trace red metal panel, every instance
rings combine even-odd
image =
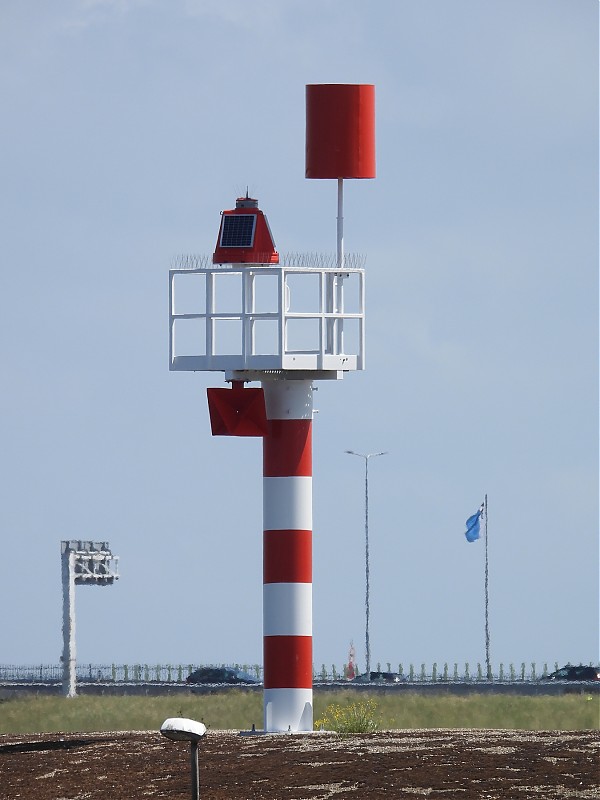
[[[207,394],[212,433],[214,435],[245,436],[253,436],[264,437],[267,431],[267,422],[263,389],[257,388],[242,388],[235,386],[231,389],[223,388],[207,388]]]
[[[263,583],[312,583],[312,531],[304,530],[278,530],[276,531],[264,531],[263,540]]]
[[[264,689],[281,688],[312,688],[312,636],[265,636],[264,641]]]
[[[374,178],[376,173],[375,156],[375,87],[371,84],[318,84],[306,86],[306,178]]]
[[[312,420],[284,420],[277,419],[268,421],[268,432],[263,443],[263,477],[312,476]]]

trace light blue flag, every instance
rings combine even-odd
[[[469,517],[466,521],[467,531],[466,529],[465,535],[468,542],[473,542],[480,538],[480,518],[482,514],[482,508],[480,508],[476,514]]]

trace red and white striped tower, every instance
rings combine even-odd
[[[269,433],[263,438],[263,525],[264,529],[263,558],[264,727],[268,731],[308,731],[313,729],[312,671],[312,429],[313,397],[312,380],[264,380],[263,385]]]
[[[312,678],[312,449],[313,381],[342,379],[346,372],[365,369],[364,269],[343,252],[343,179],[375,177],[374,89],[372,85],[325,84],[306,86],[306,178],[338,179],[337,257],[332,261],[308,256],[280,260],[266,217],[249,195],[237,199],[235,209],[224,210],[213,258],[185,257],[170,272],[170,369],[177,371],[223,371],[232,389],[216,387],[207,389],[213,435],[263,437],[263,592],[264,731],[310,731],[313,727]],[[179,301],[183,282],[192,289],[193,305]],[[260,380],[262,388],[247,388],[245,384]],[[237,303],[232,302],[231,292],[240,292]],[[223,342],[231,342],[229,351]]]

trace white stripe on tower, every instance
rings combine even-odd
[[[264,659],[264,729],[268,731],[309,731],[313,728],[312,650],[312,382],[307,380],[263,380],[269,434],[263,438],[263,627]]]

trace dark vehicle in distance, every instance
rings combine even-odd
[[[351,682],[360,683],[398,683],[405,682],[407,678],[399,673],[375,671],[371,671],[369,674],[365,673],[352,679]]]
[[[191,684],[257,684],[260,682],[249,674],[236,668],[226,667],[202,667],[195,670],[187,676],[186,683]]]
[[[582,666],[584,665],[575,666],[568,664],[548,675],[544,680],[549,680],[553,681],[557,680],[576,681],[600,681],[600,669],[590,666]]]

